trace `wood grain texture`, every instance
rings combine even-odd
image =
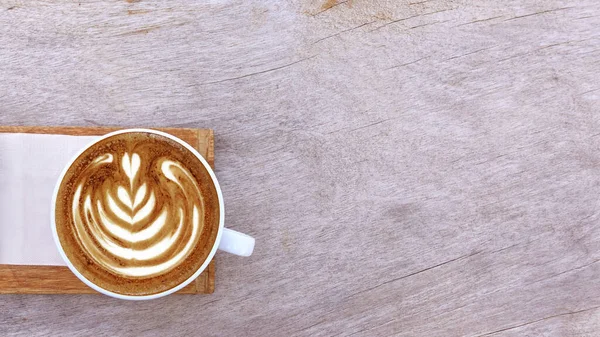
[[[90,288],[82,282],[65,266],[0,265],[0,294],[97,294],[97,292]],[[195,147],[212,166],[214,163],[214,154],[213,131],[206,129],[159,128],[158,130],[167,132],[180,138]],[[103,135],[121,128],[97,127],[50,127],[28,126],[0,126],[0,133],[25,133],[48,134],[81,135]],[[178,294],[209,294],[214,292],[215,264],[214,259],[205,271],[192,283],[179,291]]]
[[[600,3],[596,0],[435,0],[147,1],[0,1],[0,125],[159,126],[215,129],[218,177],[224,193],[227,226],[257,237],[256,253],[248,259],[217,253],[217,288],[212,296],[173,296],[145,303],[126,303],[99,296],[39,296],[7,295],[0,298],[0,328],[4,335],[180,336],[200,334],[208,336],[600,336],[600,82]]]

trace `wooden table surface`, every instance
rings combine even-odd
[[[600,336],[600,29],[600,3],[596,0],[544,0],[248,1],[20,1],[0,0],[0,125],[150,126],[214,128],[216,143],[216,171],[224,191],[227,225],[257,237],[256,251],[250,259],[219,254],[215,294],[175,296],[143,303],[125,302],[98,295],[0,295],[0,335],[133,336]]]

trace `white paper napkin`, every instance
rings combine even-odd
[[[51,203],[55,185],[62,171],[75,154],[99,137],[25,134],[0,134],[0,264],[45,265],[65,265],[53,241],[50,222]]]

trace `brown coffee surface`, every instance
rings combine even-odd
[[[159,293],[177,286],[192,276],[206,260],[215,242],[219,225],[219,205],[217,191],[208,172],[197,157],[184,146],[164,136],[146,132],[134,132],[114,135],[94,144],[80,155],[68,169],[58,189],[55,215],[56,227],[61,246],[76,269],[88,280],[104,289],[120,294],[141,296]]]

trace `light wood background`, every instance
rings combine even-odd
[[[0,125],[157,126],[215,128],[216,170],[224,191],[227,225],[257,237],[256,253],[248,259],[219,254],[215,294],[174,296],[150,302],[128,303],[96,295],[0,295],[0,335],[114,336],[179,336],[600,336],[600,3],[596,0],[505,0],[287,1],[14,1],[0,0]]]

